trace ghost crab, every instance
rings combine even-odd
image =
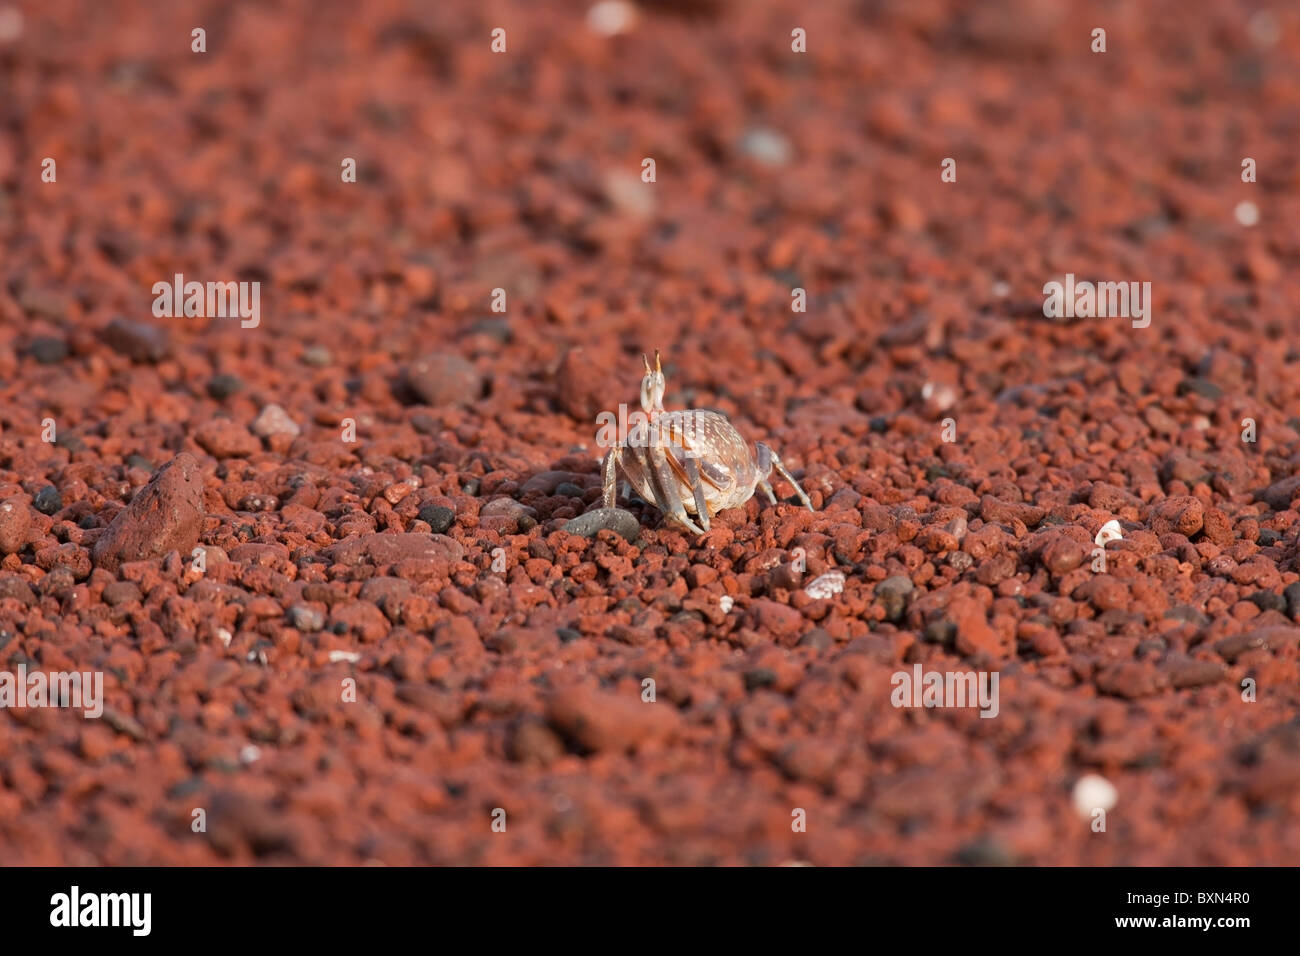
[[[724,509],[741,506],[761,487],[773,505],[777,500],[768,479],[773,469],[790,483],[807,509],[814,510],[808,497],[773,450],[761,441],[756,443],[756,461],[746,443],[724,414],[699,408],[666,412],[662,403],[665,386],[658,349],[653,370],[644,355],[645,374],[641,384],[641,404],[644,415],[623,441],[609,451],[603,462],[603,504],[608,508],[615,506],[617,470],[621,469],[628,481],[646,501],[654,504],[668,519],[699,535],[709,530],[711,516]]]

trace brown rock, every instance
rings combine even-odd
[[[1154,694],[1168,685],[1170,678],[1148,663],[1135,661],[1129,661],[1108,667],[1098,673],[1095,679],[1096,686],[1102,693],[1129,699],[1134,699]]]
[[[1028,527],[1033,527],[1043,519],[1045,512],[1043,508],[1023,502],[1008,502],[986,494],[981,500],[981,517],[987,522],[1011,524],[1018,520]]]
[[[337,564],[356,565],[368,560],[377,565],[396,564],[405,560],[442,561],[458,561],[464,556],[464,549],[455,539],[442,535],[434,535],[409,532],[391,534],[383,533],[365,534],[345,539],[325,549],[324,554]]]
[[[1166,662],[1164,669],[1173,688],[1193,687],[1218,682],[1224,678],[1226,671],[1222,664],[1214,661],[1184,657]]]
[[[217,459],[249,457],[262,451],[262,446],[256,437],[240,424],[226,419],[219,419],[203,423],[194,434],[194,439],[202,448]]]
[[[482,391],[482,379],[474,365],[460,356],[447,353],[434,353],[422,357],[411,363],[406,372],[407,385],[422,403],[437,407],[441,406],[470,404],[478,399]]]
[[[1044,549],[1042,555],[1042,561],[1044,565],[1052,574],[1063,575],[1077,568],[1084,560],[1088,553],[1082,544],[1072,538],[1060,534],[1050,542]]]
[[[155,363],[167,357],[171,353],[170,337],[166,328],[145,323],[116,318],[110,322],[103,332],[103,339],[107,345],[136,362],[145,363]]]
[[[1191,496],[1181,496],[1166,499],[1152,506],[1149,518],[1151,529],[1157,536],[1172,532],[1176,532],[1189,538],[1201,530],[1204,518],[1204,506],[1200,500]]]
[[[138,492],[126,509],[122,510],[94,544],[92,556],[95,566],[115,571],[123,562],[144,560],[162,556],[174,549],[187,557],[198,542],[204,519],[203,482],[198,463],[192,455],[183,452],[158,470],[146,486]]]
[[[535,717],[531,717],[518,721],[512,729],[507,745],[507,753],[511,760],[518,763],[548,766],[563,755],[565,750],[563,740],[543,721]]]
[[[957,651],[965,655],[986,654],[996,657],[1008,656],[1014,648],[1014,641],[1007,641],[989,624],[985,610],[976,599],[958,596],[949,602],[947,610],[947,619],[956,629],[955,639]]]
[[[634,692],[618,694],[581,687],[574,687],[558,693],[550,702],[547,713],[550,724],[584,750],[597,752],[634,750],[648,742],[666,740],[675,734],[682,722],[679,713],[671,703],[661,700],[651,703],[643,702],[639,694]]]
[[[14,496],[0,503],[0,554],[13,554],[21,550],[28,543],[31,529],[31,517],[29,505],[24,497]]]

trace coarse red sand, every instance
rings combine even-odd
[[[0,863],[777,864],[1280,864],[1300,860],[1299,289],[1300,10],[1282,3],[1168,0],[1137,3],[727,0],[644,3],[624,34],[600,36],[584,3],[0,2],[0,671],[102,672],[105,713],[12,707],[0,716]],[[755,497],[697,540],[634,500],[635,537],[571,535],[565,522],[601,504],[595,415],[637,402],[642,351],[664,350],[668,408],[713,407],[783,455],[817,510]],[[1044,284],[1075,280],[1151,283],[1150,320],[1044,317]],[[231,317],[154,317],[155,282],[259,282],[256,325]],[[895,674],[996,674],[998,711],[894,707]],[[1122,529],[1095,571],[1094,536],[1111,519]],[[835,569],[844,591],[816,597],[804,589]]]

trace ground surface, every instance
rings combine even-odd
[[[1296,342],[1300,15],[1238,3],[655,2],[624,36],[598,36],[580,4],[24,3],[20,37],[8,13],[0,53],[0,502],[0,670],[103,671],[106,714],[15,708],[0,716],[0,863],[1125,863],[1285,864],[1300,855],[1300,591],[1296,566],[1300,372]],[[750,501],[695,541],[636,501],[637,540],[569,535],[562,525],[600,502],[595,413],[636,402],[642,351],[664,350],[670,407],[713,407],[784,456],[818,510]],[[1043,318],[1043,284],[1064,277],[1152,282],[1153,320]],[[923,670],[999,674],[999,714],[892,707],[892,674]],[[154,282],[260,281],[261,320],[152,316]],[[1085,774],[1103,775],[1118,793],[1102,833],[1071,799]],[[814,599],[803,588],[832,568],[845,575],[843,593]],[[1093,536],[1113,518],[1123,532],[1093,571]],[[1258,183],[1241,182],[1242,157],[1257,161]],[[791,52],[793,28],[807,30],[807,54]],[[940,182],[943,158],[956,158],[957,182]]]

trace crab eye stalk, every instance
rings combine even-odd
[[[644,411],[648,414],[663,411],[662,401],[665,389],[665,382],[661,367],[659,351],[655,351],[656,358],[655,367],[651,368],[648,357],[643,354],[643,361],[645,368],[645,374],[641,386],[641,404]]]

